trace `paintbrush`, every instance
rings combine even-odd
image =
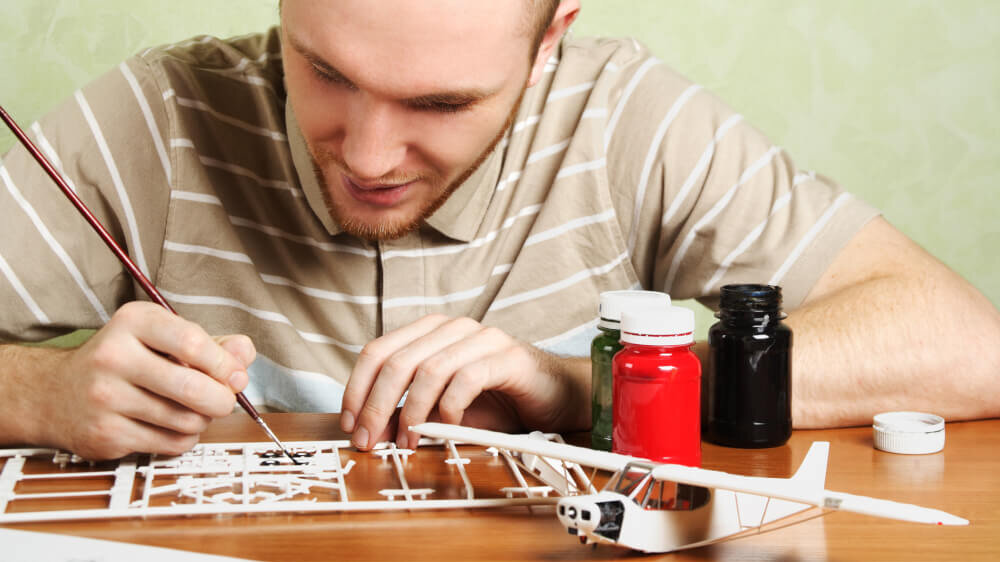
[[[117,243],[47,159],[26,135],[4,108],[0,105],[0,116],[8,127],[75,207],[143,289],[150,298],[174,314],[178,314],[159,292],[151,282]],[[240,406],[258,423],[268,436],[293,463],[300,464],[288,451],[268,426],[254,407],[241,391],[235,396]],[[184,362],[178,362],[185,366]]]

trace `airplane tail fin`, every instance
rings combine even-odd
[[[807,490],[823,490],[825,487],[825,482],[829,452],[829,442],[818,442],[813,443],[805,458],[802,462],[794,475],[792,476],[791,481]]]

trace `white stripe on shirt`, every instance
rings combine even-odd
[[[615,212],[613,208],[596,214],[571,220],[561,225],[529,236],[524,242],[522,247],[527,247],[559,236],[573,230],[590,225],[608,221],[615,217]]]
[[[378,297],[374,296],[361,296],[315,288],[302,285],[290,279],[284,277],[268,274],[261,273],[260,276],[263,281],[269,284],[290,287],[302,293],[316,298],[336,302],[346,302],[356,304],[370,305],[378,303]]]
[[[132,239],[132,249],[136,264],[146,277],[150,275],[146,263],[137,223],[128,193],[125,187],[117,166],[99,124],[82,92],[78,89],[74,95],[89,126],[104,160],[122,207],[128,229]]]
[[[488,233],[484,236],[464,243],[432,248],[418,248],[406,250],[390,250],[382,252],[382,259],[387,260],[400,257],[407,258],[423,258],[431,256],[444,255],[459,253],[467,249],[480,247],[496,239],[500,232],[509,228],[520,218],[537,214],[541,208],[541,204],[534,204],[523,208],[515,214],[506,218],[499,228]]]
[[[39,322],[47,325],[50,321],[48,317],[28,292],[6,260],[0,253],[0,270],[8,280],[27,307],[29,308]]]
[[[648,183],[652,168],[657,159],[665,135],[669,127],[685,105],[702,87],[695,84],[686,88],[674,102],[657,129],[647,152],[640,175],[640,180],[636,191],[631,228],[628,240],[628,253],[633,253],[637,242],[639,217],[641,212]]]
[[[382,303],[382,308],[387,309],[414,306],[440,305],[472,299],[477,297],[485,291],[486,285],[482,285],[474,288],[444,295],[436,296],[422,296],[400,297],[385,299]]]
[[[288,317],[280,313],[258,309],[234,299],[224,297],[201,295],[188,295],[171,292],[161,288],[160,292],[163,296],[176,303],[205,306],[219,306],[238,309],[262,320],[283,324],[293,328],[304,340],[312,342],[329,344],[356,353],[360,351],[362,346],[347,344],[325,335],[307,332],[296,329]]]
[[[148,129],[153,140],[154,146],[162,165],[168,185],[171,184],[172,173],[170,161],[164,146],[162,138],[151,109],[147,100],[134,74],[125,61],[118,65],[132,90],[143,115]]]
[[[289,233],[278,228],[258,223],[244,218],[230,215],[229,220],[233,225],[254,230],[275,237],[318,248],[328,252],[341,252],[370,257],[375,257],[377,254],[375,250],[362,248],[346,245],[323,242],[307,236]]]
[[[780,284],[790,268],[797,260],[808,246],[833,216],[838,209],[851,198],[851,194],[846,192],[840,194],[823,214],[798,243],[786,259],[768,282],[768,284],[775,285]]]
[[[36,134],[36,142],[39,146],[47,158],[60,174],[66,183],[73,192],[77,191],[76,187],[70,176],[65,173],[62,162],[57,153],[44,134],[38,122],[33,122],[30,128]]]
[[[680,247],[674,257],[666,277],[665,286],[665,292],[669,293],[680,264],[696,237],[699,230],[713,220],[728,204],[741,186],[771,161],[780,151],[780,147],[771,147],[767,152],[745,170],[737,181],[691,229],[685,237]]]
[[[252,180],[259,185],[263,187],[282,190],[290,192],[292,196],[299,198],[304,196],[302,191],[287,181],[281,180],[275,180],[263,178],[252,171],[244,167],[205,156],[198,155],[199,160],[203,165],[223,170]]]
[[[172,97],[176,100],[178,105],[205,112],[220,121],[258,135],[267,137],[280,142],[287,142],[286,134],[253,124],[219,112],[200,100],[191,99],[178,96],[173,89],[169,89],[163,93],[164,101]]]
[[[694,186],[696,181],[708,166],[714,155],[716,147],[726,133],[736,124],[742,120],[742,115],[734,114],[727,119],[718,129],[704,150],[700,158],[687,177],[681,188],[671,202],[661,221],[661,225],[666,226],[673,217]]]
[[[488,311],[500,310],[524,302],[552,294],[588,278],[604,274],[612,270],[628,257],[628,253],[624,252],[610,262],[604,265],[580,271],[571,276],[551,284],[494,301],[489,308]]]
[[[612,136],[619,120],[630,97],[646,73],[654,66],[661,62],[655,58],[649,58],[643,63],[629,81],[625,88],[608,124],[604,136],[604,148],[606,152]]]
[[[172,190],[170,194],[171,199],[176,199],[222,206],[221,200],[215,196],[201,193],[178,190]]]
[[[221,250],[205,246],[179,243],[168,240],[164,240],[164,249],[181,253],[196,254],[205,255],[233,262],[253,264],[253,262],[249,256],[243,253]]]
[[[580,93],[588,91],[592,89],[595,83],[594,81],[590,81],[573,86],[563,88],[554,91],[549,94],[546,99],[546,103],[554,101]]]
[[[84,277],[69,255],[48,229],[30,203],[24,198],[7,171],[6,167],[0,165],[0,177],[15,200],[29,218],[39,233],[63,264],[72,278],[95,310],[102,322],[107,323],[110,318],[99,299],[86,282]]]
[[[768,216],[751,230],[743,240],[737,245],[735,249],[722,260],[718,269],[703,287],[702,291],[706,294],[710,293],[710,289],[727,273],[733,262],[749,248],[762,234],[767,224],[773,216],[790,202],[793,190],[803,181],[812,177],[805,174],[799,174],[794,177],[791,189],[776,200]]]

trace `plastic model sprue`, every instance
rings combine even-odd
[[[556,436],[507,434],[428,422],[412,429],[435,440],[421,439],[420,455],[441,457],[457,483],[437,490],[407,471],[407,458],[415,452],[387,445],[375,450],[381,461],[353,450],[347,441],[303,442],[287,444],[302,464],[296,466],[273,451],[270,443],[201,444],[178,458],[139,456],[93,466],[58,451],[47,449],[0,449],[0,524],[38,521],[196,515],[232,513],[317,512],[467,508],[556,503],[558,520],[583,542],[612,544],[649,552],[663,552],[699,546],[744,533],[817,506],[924,523],[963,525],[969,522],[939,510],[824,490],[828,443],[815,442],[796,474],[791,479],[750,477],[669,464],[656,464],[640,459],[567,445]],[[472,479],[490,472],[494,483],[501,471],[510,484],[486,494]],[[391,482],[390,486],[373,488],[373,482]],[[598,480],[604,481],[603,492],[596,489]],[[458,444],[478,445],[459,450]]]

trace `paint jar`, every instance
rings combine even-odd
[[[789,440],[792,431],[791,408],[791,358],[792,330],[781,321],[785,316],[781,311],[781,290],[779,286],[748,284],[722,286],[721,290],[720,309],[716,316],[720,320],[709,329],[710,348],[702,394],[702,427],[705,440],[722,446],[745,448],[777,447]]]
[[[591,343],[592,395],[591,413],[592,417],[591,445],[594,449],[612,451],[612,436],[613,412],[612,360],[615,354],[622,349],[620,328],[621,312],[627,309],[638,309],[654,305],[669,306],[671,301],[667,293],[638,290],[605,291],[600,295],[598,328],[599,332]]]
[[[638,311],[625,311],[622,315],[622,350],[613,358],[614,395],[613,452],[645,458],[658,462],[674,463],[698,467],[701,461],[700,424],[700,389],[701,367],[698,358],[690,349],[693,343],[694,313],[687,308],[658,306]]]

